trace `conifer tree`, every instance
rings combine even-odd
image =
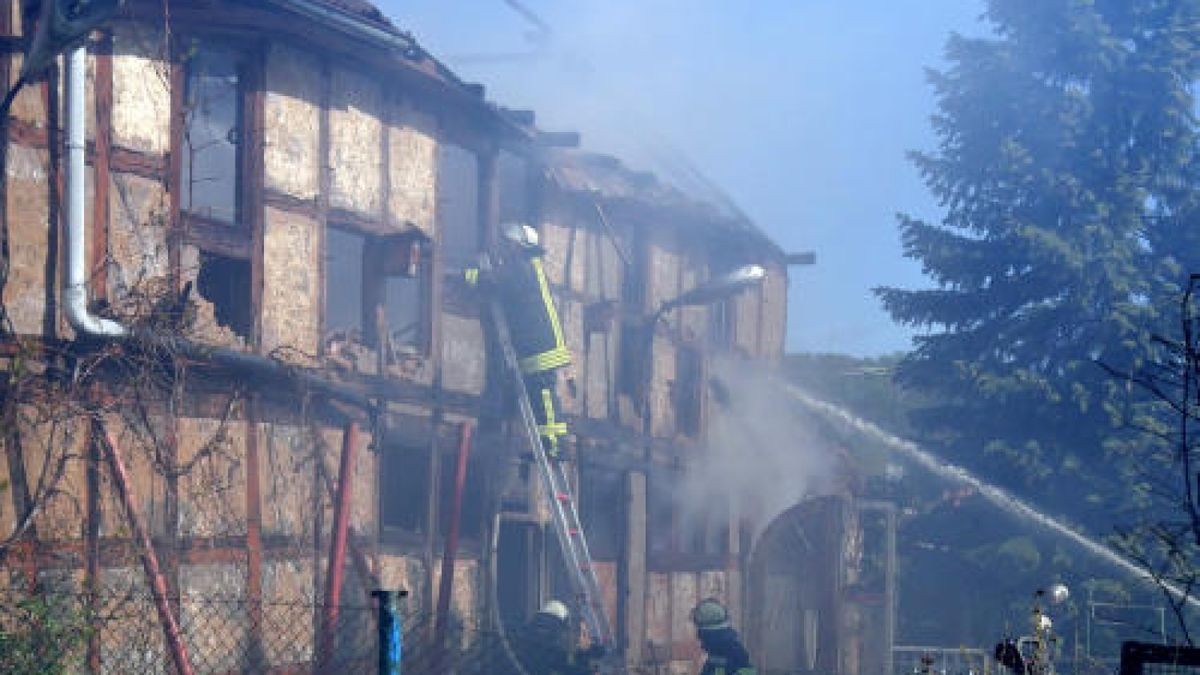
[[[1098,470],[1110,457],[1137,394],[1096,364],[1132,372],[1154,355],[1153,335],[1173,319],[1179,287],[1200,258],[1196,213],[1197,134],[1192,89],[1200,62],[1200,0],[987,0],[984,18],[992,30],[987,37],[952,36],[947,45],[948,68],[928,74],[938,100],[933,122],[939,147],[910,156],[945,212],[939,223],[901,215],[899,223],[906,255],[920,262],[933,287],[920,289],[879,288],[876,292],[895,320],[919,329],[913,350],[896,372],[901,383],[929,393],[942,403],[919,412],[914,421],[927,437],[952,448],[957,460],[989,470],[1020,491],[1036,490],[1046,504],[1084,517],[1086,503],[1120,501],[1123,487],[1112,471]]]

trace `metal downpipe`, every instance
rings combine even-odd
[[[127,337],[129,331],[120,323],[93,315],[88,309],[88,278],[85,229],[86,173],[85,157],[86,147],[86,130],[85,99],[87,50],[84,45],[69,49],[65,57],[66,159],[65,194],[67,263],[62,293],[63,308],[68,322],[76,331],[91,336],[109,338]]]

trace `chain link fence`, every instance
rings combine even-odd
[[[321,626],[329,608],[317,602],[249,602],[244,599],[182,594],[169,599],[186,661],[195,673],[377,673],[379,660],[378,609],[365,601],[339,605],[331,631]],[[0,591],[0,672],[18,675],[52,673],[168,674],[177,672],[176,659],[152,596],[138,591],[83,593],[47,591],[27,592],[10,589]]]
[[[1171,646],[1133,641],[1127,641],[1122,644],[1119,675],[1200,675],[1200,648],[1181,646]]]
[[[322,625],[329,607],[317,601],[273,602],[182,594],[169,598],[188,664],[196,675],[337,673],[373,675],[380,672],[379,606],[363,597],[339,605],[334,630],[325,632]],[[0,590],[0,673],[19,675],[74,673],[170,675],[179,672],[152,595],[141,590],[86,592],[39,589],[33,593],[12,588]],[[402,602],[396,614],[402,631],[402,672],[406,675],[528,675],[515,664],[540,656],[516,652],[521,643],[527,653],[531,646],[515,638],[521,627],[505,635],[461,622],[452,615],[443,629],[445,649],[437,649],[437,626],[431,613],[407,611]]]
[[[934,673],[938,675],[989,675],[1003,671],[995,665],[989,655],[981,649],[964,647],[910,646],[894,646],[893,651],[893,671],[895,675],[911,675],[915,673]]]

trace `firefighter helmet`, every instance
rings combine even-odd
[[[698,630],[718,630],[730,627],[728,611],[717,599],[709,598],[701,601],[693,610],[690,617]]]
[[[530,226],[522,223],[511,222],[502,225],[501,230],[502,236],[510,242],[522,248],[531,249],[539,247],[539,236],[537,230]]]
[[[565,623],[569,620],[570,614],[569,610],[563,602],[556,600],[550,600],[543,605],[538,614],[554,618],[558,621]]]

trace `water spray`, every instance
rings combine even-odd
[[[1014,515],[1031,521],[1073,542],[1089,553],[1106,561],[1139,579],[1147,580],[1159,585],[1174,597],[1183,601],[1190,607],[1200,609],[1200,601],[1175,584],[1155,577],[1152,572],[1120,555],[1101,543],[1079,532],[1062,522],[1036,509],[1003,489],[985,482],[962,467],[944,461],[912,442],[894,435],[838,406],[818,399],[792,384],[780,382],[781,387],[797,402],[809,410],[843,425],[896,451],[942,478],[968,486],[998,507]]]

